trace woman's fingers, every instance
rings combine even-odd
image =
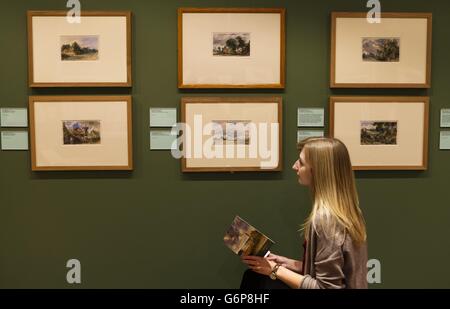
[[[277,255],[271,253],[266,259],[269,261],[271,261],[282,264],[283,263],[285,262],[285,258],[283,256]]]
[[[255,256],[242,256],[242,258],[241,256],[242,260],[253,261],[261,261],[262,259],[261,257]]]
[[[244,263],[250,266],[255,266],[253,267],[260,266],[260,265],[258,262],[254,261],[244,261]]]
[[[241,258],[243,262],[244,263],[252,270],[256,272],[258,272],[262,269],[264,265],[262,262],[263,262],[263,258],[255,256],[242,256]]]
[[[242,257],[242,261],[246,264],[252,266],[257,266],[262,263],[257,259],[253,257],[249,256],[244,256],[246,257]]]

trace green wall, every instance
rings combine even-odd
[[[278,241],[274,251],[286,255],[299,258],[302,253],[300,236],[297,230],[310,210],[311,204],[307,190],[297,185],[296,174],[289,168],[296,158],[296,111],[298,107],[327,107],[328,95],[427,95],[431,96],[429,170],[424,172],[373,171],[356,173],[362,208],[367,221],[369,240],[369,257],[379,259],[382,266],[382,283],[371,287],[396,288],[450,288],[450,245],[450,205],[447,186],[450,167],[450,153],[438,150],[439,109],[449,106],[450,2],[439,0],[410,0],[382,1],[384,11],[433,12],[433,43],[432,88],[428,90],[407,90],[329,89],[330,11],[367,11],[363,0],[271,1],[242,0],[198,1],[113,0],[105,1],[81,0],[84,10],[131,10],[133,14],[133,89],[29,89],[27,85],[27,49],[26,10],[65,10],[65,0],[1,1],[0,36],[1,44],[0,107],[26,107],[28,95],[133,94],[133,128],[135,168],[133,172],[31,172],[29,152],[0,152],[0,288],[64,288],[74,287],[66,283],[66,261],[75,257],[82,262],[82,288],[238,288],[244,267],[222,242],[223,233],[235,215],[239,214]],[[281,94],[284,99],[284,172],[272,174],[204,174],[184,175],[180,173],[180,164],[167,152],[151,152],[149,148],[148,107],[178,107],[181,96],[198,95],[255,95],[259,94]],[[284,91],[223,90],[181,91],[177,90],[177,7],[285,7],[287,11],[287,85]]]

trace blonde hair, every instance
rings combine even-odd
[[[298,148],[300,152],[304,150],[306,160],[311,168],[312,179],[311,180],[311,190],[313,201],[313,207],[309,216],[303,225],[303,229],[308,240],[311,229],[320,230],[331,233],[331,235],[337,235],[340,229],[344,228],[350,235],[353,241],[358,244],[363,244],[366,240],[366,229],[364,219],[359,205],[359,201],[349,154],[347,149],[343,143],[337,139],[331,138],[309,138],[299,143]]]

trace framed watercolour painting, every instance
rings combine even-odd
[[[28,29],[29,87],[131,87],[132,83],[131,70],[131,12],[106,12],[82,11],[81,23],[68,23],[66,11],[28,11]]]
[[[181,108],[182,122],[185,126],[181,140],[183,148],[182,167],[182,172],[205,172],[266,171],[280,171],[282,167],[282,97],[229,97],[225,98],[217,97],[182,97]]]
[[[31,96],[29,100],[32,171],[71,170],[132,170],[133,166],[132,159],[132,103],[131,96]]]
[[[358,97],[330,97],[330,136],[340,139],[348,147],[354,170],[427,170],[428,151],[429,97]]]
[[[178,88],[284,88],[285,84],[285,9],[281,8],[179,8],[178,13]]]
[[[431,88],[431,55],[432,33],[432,13],[381,13],[381,23],[369,23],[367,19],[367,13],[347,12],[332,12],[330,88]]]

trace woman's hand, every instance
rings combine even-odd
[[[256,256],[242,256],[241,258],[242,262],[246,264],[250,269],[257,273],[265,275],[270,275],[270,272],[271,274],[273,268],[277,263],[273,261],[271,261],[267,258]]]
[[[288,266],[288,263],[289,259],[283,256],[278,255],[271,253],[270,253],[267,258],[270,261],[272,261],[276,263],[276,264],[280,264],[281,266],[286,267]]]
[[[300,273],[302,270],[303,265],[302,261],[293,260],[286,257],[270,253],[268,257],[266,258],[270,261],[272,261],[292,271]]]

